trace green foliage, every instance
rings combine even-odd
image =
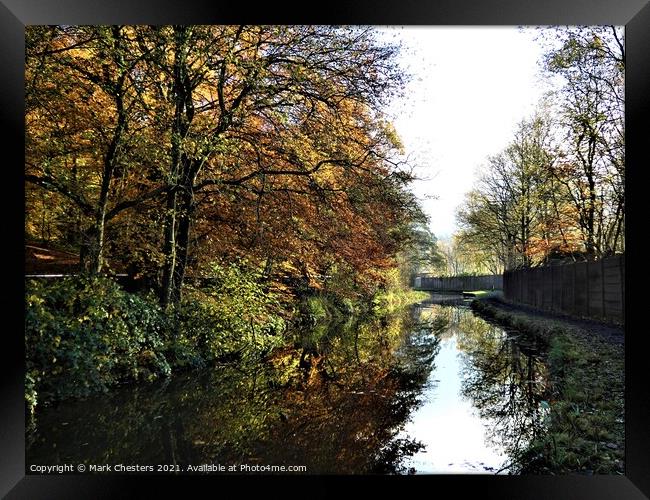
[[[29,280],[26,287],[26,326],[25,330],[27,366],[25,396],[28,408],[33,412],[37,402],[47,402],[104,391],[118,383],[137,380],[149,381],[171,374],[171,368],[200,368],[211,362],[230,357],[256,356],[268,352],[282,342],[285,322],[277,312],[278,304],[260,283],[258,275],[249,271],[243,266],[215,266],[212,271],[215,283],[203,289],[191,289],[178,309],[163,313],[155,297],[134,295],[124,291],[110,278],[73,277],[49,282]]]
[[[401,308],[425,299],[430,296],[427,292],[415,291],[408,288],[404,285],[399,269],[391,269],[383,272],[384,285],[373,297],[371,303],[371,307],[373,314],[378,315],[389,314]]]
[[[154,299],[125,293],[114,281],[106,278],[71,277],[51,282],[29,280],[26,285],[25,343],[26,347],[26,403],[32,412],[37,403],[69,397],[81,397],[97,391],[106,391],[109,386],[128,380],[152,380],[170,374],[170,367],[163,353],[165,320]]]
[[[302,300],[300,311],[300,322],[316,325],[336,321],[341,321],[358,314],[363,310],[362,304],[358,301],[354,301],[350,297],[340,296],[333,292],[321,292],[308,296]]]
[[[314,323],[327,319],[331,319],[331,315],[326,304],[326,299],[322,296],[311,296],[305,301],[305,305],[306,313],[310,319]]]
[[[184,299],[175,315],[176,330],[174,334],[173,345],[175,362],[181,366],[188,365],[200,365],[204,361],[212,361],[232,356],[255,355],[268,352],[281,344],[285,323],[278,311],[278,302],[260,283],[261,276],[242,265],[226,265],[214,264],[210,273],[215,282],[201,289],[189,289],[185,294]]]

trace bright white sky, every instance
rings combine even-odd
[[[423,179],[413,184],[413,189],[431,220],[430,228],[439,239],[449,237],[457,228],[455,214],[467,191],[471,189],[479,167],[484,164],[487,157],[502,150],[512,138],[517,123],[532,114],[546,87],[542,82],[539,61],[542,54],[540,43],[534,41],[535,31],[531,28],[523,31],[516,27],[395,26],[378,28],[387,41],[403,43],[399,64],[414,76],[407,88],[405,99],[394,103],[389,113],[409,156],[417,166],[416,174]]]

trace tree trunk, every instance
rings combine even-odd
[[[172,96],[175,108],[171,134],[171,160],[169,180],[172,189],[167,198],[167,208],[165,228],[165,238],[163,250],[165,258],[160,294],[160,302],[162,307],[166,309],[181,295],[174,290],[179,290],[182,285],[182,276],[180,282],[177,270],[178,254],[177,231],[181,230],[186,234],[180,238],[189,237],[189,227],[180,227],[184,225],[182,218],[177,222],[179,216],[178,205],[178,188],[187,187],[185,182],[187,170],[183,168],[184,158],[182,151],[182,144],[187,134],[194,115],[191,92],[191,86],[188,78],[186,54],[190,32],[190,28],[185,26],[174,26],[174,35],[173,91]],[[184,275],[184,262],[182,271]]]
[[[115,53],[113,57],[119,69],[119,73],[115,82],[108,80],[107,85],[115,102],[117,117],[117,123],[105,156],[99,200],[96,213],[94,234],[95,240],[90,243],[90,255],[88,271],[94,276],[102,271],[104,251],[104,240],[109,193],[117,164],[118,156],[118,150],[122,142],[122,138],[127,122],[127,114],[124,104],[124,90],[127,73],[122,52],[120,27],[114,25],[112,29]]]
[[[176,212],[177,208],[176,193],[173,189],[167,196],[164,236],[163,253],[165,260],[163,269],[160,293],[160,303],[163,308],[167,308],[171,302],[172,291],[173,287],[173,277],[176,260],[176,244],[175,240],[176,228]]]
[[[185,189],[180,196],[181,203],[178,220],[178,231],[176,243],[176,266],[174,271],[171,301],[174,304],[179,304],[182,297],[182,289],[187,265],[192,216],[194,209],[194,196],[190,186],[184,186]]]

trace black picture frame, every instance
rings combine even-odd
[[[447,491],[462,496],[470,490],[484,498],[587,499],[641,499],[650,497],[650,372],[645,368],[644,327],[634,325],[643,300],[633,293],[635,284],[641,284],[642,262],[640,242],[641,227],[644,223],[642,171],[647,167],[648,147],[644,124],[650,115],[650,5],[643,0],[548,0],[541,2],[514,0],[440,0],[436,2],[419,0],[343,2],[326,2],[309,13],[270,2],[262,5],[185,0],[176,4],[169,0],[126,1],[122,0],[0,0],[0,65],[1,71],[0,114],[4,128],[5,146],[0,164],[5,180],[2,185],[2,226],[5,245],[3,306],[7,309],[4,317],[0,369],[0,495],[10,499],[105,498],[153,497],[160,493],[188,492],[188,486],[208,486],[213,494],[246,495],[251,487],[262,488],[259,494],[277,496],[330,496],[360,486],[389,495],[409,494],[411,488],[421,488],[435,496]],[[24,298],[24,273],[19,263],[24,261],[24,220],[19,214],[24,205],[23,161],[24,157],[24,26],[37,24],[181,24],[267,23],[272,24],[366,24],[469,25],[614,24],[626,26],[626,255],[626,309],[626,476],[484,476],[448,475],[406,477],[396,476],[270,476],[208,477],[54,475],[46,476],[25,475],[24,368],[23,324]]]

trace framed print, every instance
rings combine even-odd
[[[369,2],[325,6],[318,12],[202,2],[46,2],[3,0],[0,6],[3,81],[0,96],[7,149],[4,209],[8,245],[4,302],[9,319],[3,339],[0,493],[8,498],[140,497],[203,484],[218,492],[330,495],[355,487],[389,494],[445,488],[496,498],[649,498],[650,418],[641,321],[642,252],[643,196],[650,71],[650,9],[645,0],[521,3],[515,1]],[[516,321],[467,301],[504,292],[510,303],[539,309],[539,331],[550,331],[554,313],[572,315],[574,321],[605,320],[626,360],[613,357],[600,366],[569,336],[553,344],[519,342]],[[455,215],[407,188],[420,172],[408,148],[435,135],[439,164],[456,162],[451,177],[470,176],[461,163],[483,163],[487,173],[457,205],[466,250],[457,250],[455,226],[428,226],[430,209],[450,221]],[[522,111],[530,98],[517,95],[518,54],[515,30],[544,44],[548,84],[535,95],[537,115]],[[594,418],[595,412],[620,412],[580,391],[589,374],[602,376],[603,384],[588,390],[605,395],[624,385],[624,416]],[[542,356],[575,360],[572,399],[560,401],[551,380],[558,368],[540,361]],[[460,292],[450,305],[421,297],[409,314],[379,315],[412,292]],[[575,444],[572,432],[556,429],[550,438],[534,441],[551,420],[550,411],[560,408],[566,425],[598,437]],[[509,113],[523,120],[503,143],[480,149]],[[510,106],[489,108],[494,119],[472,128],[472,112],[488,94]],[[493,50],[503,52],[495,68],[483,57],[494,33],[505,33]],[[407,83],[396,60],[409,51],[416,84]],[[428,57],[447,45],[470,62]],[[445,79],[445,70],[459,79],[443,87],[426,87],[429,74]],[[405,100],[385,116],[384,105],[394,94]],[[513,414],[500,405],[508,380]],[[442,176],[437,181],[448,193],[462,188]],[[473,435],[501,446],[474,449]],[[418,47],[424,32],[445,29]],[[452,128],[467,134],[454,140],[445,135]],[[609,167],[596,173],[598,154]],[[463,386],[453,398],[443,387]]]

